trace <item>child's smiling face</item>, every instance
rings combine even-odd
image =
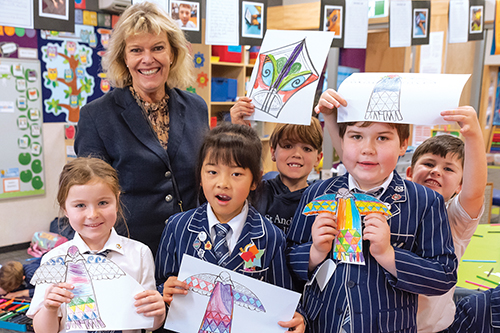
[[[414,166],[407,169],[407,179],[414,182],[425,186],[441,194],[447,202],[455,194],[460,192],[461,188],[463,172],[462,162],[456,156],[449,153],[445,158],[431,153],[428,153],[421,156],[417,161]]]
[[[366,127],[360,127],[361,123],[356,123],[355,125],[347,127],[345,134],[341,141],[343,152],[343,163],[348,171],[358,183],[362,190],[368,190],[374,187],[381,185],[393,171],[397,163],[398,158],[406,153],[407,143],[407,139],[401,144],[398,134],[397,129],[386,123],[381,123],[375,122]]]
[[[251,190],[255,190],[256,186],[254,183],[252,174],[249,168],[243,168],[236,165],[227,165],[211,160],[209,153],[203,163],[201,171],[201,184],[205,197],[210,204],[215,215],[220,223],[226,223],[236,216],[240,213]]]

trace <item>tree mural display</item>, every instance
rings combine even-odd
[[[42,73],[44,87],[52,91],[52,95],[44,101],[45,112],[57,115],[62,113],[66,113],[66,122],[78,123],[80,107],[86,104],[88,96],[93,94],[95,85],[94,78],[87,73],[87,68],[92,67],[92,54],[93,50],[89,47],[78,43],[74,41],[63,41],[62,44],[49,43],[41,48],[42,58],[46,65],[47,70]]]

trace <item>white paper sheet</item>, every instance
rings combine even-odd
[[[449,24],[448,35],[449,43],[463,43],[468,41],[469,5],[469,0],[451,0],[449,8]]]
[[[5,26],[25,28],[33,28],[33,0],[0,0],[0,26]]]
[[[345,20],[344,48],[366,48],[367,44],[368,24],[368,20],[369,0],[346,0],[345,5],[346,9]]]
[[[205,44],[210,45],[239,45],[239,25],[238,23],[239,15],[238,11],[240,2],[232,0],[206,0],[206,25]]]
[[[419,73],[440,74],[442,69],[442,61],[444,38],[444,34],[443,30],[438,32],[431,32],[429,36],[429,45],[422,45],[420,53],[420,62]]]
[[[255,113],[247,119],[261,121],[309,125],[313,107],[314,97],[321,72],[324,66],[333,37],[330,32],[308,31],[289,31],[267,30],[264,40],[250,79],[247,96],[251,98],[255,108]]]
[[[138,282],[125,273],[117,278],[111,279],[91,280],[99,315],[106,328],[98,329],[107,331],[152,328],[154,324],[154,318],[145,316],[137,313],[137,309],[134,305],[135,300],[133,296],[145,290]],[[37,283],[37,291],[33,299],[32,304],[42,304],[46,288],[57,281],[53,281],[48,283]],[[72,328],[67,331],[81,332],[80,329]],[[52,268],[54,272],[60,271],[55,264]],[[60,262],[63,260],[56,257],[54,262]],[[90,255],[84,255],[86,259]],[[54,277],[59,274],[54,273]]]
[[[217,276],[224,272],[228,274],[233,282],[243,285],[255,294],[265,308],[265,312],[260,312],[239,306],[235,302],[233,308],[231,332],[246,333],[258,333],[284,332],[288,330],[277,325],[278,321],[287,321],[292,318],[300,298],[300,294],[260,281],[189,256],[184,254],[180,269],[178,279],[183,281],[196,274],[205,273]],[[187,295],[174,295],[164,328],[183,333],[188,332],[198,332],[203,321],[205,312],[211,296],[206,296],[190,290]]]
[[[343,82],[338,92],[347,101],[348,107],[339,107],[338,122],[363,121],[373,121],[422,125],[449,124],[440,117],[440,111],[457,108],[464,85],[470,76],[469,74],[438,74],[392,73],[354,73]]]
[[[406,47],[411,46],[411,38],[412,16],[412,4],[411,0],[392,0],[390,3],[390,47]]]

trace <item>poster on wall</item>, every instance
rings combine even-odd
[[[99,28],[83,25],[75,25],[75,33],[56,32],[43,30],[40,32],[39,47],[42,75],[42,85],[44,122],[62,122],[77,123],[79,119],[79,113],[82,106],[91,101],[100,97],[110,90],[110,86],[101,67],[101,59],[108,45],[111,30],[106,28]]]
[[[469,10],[468,39],[469,41],[474,40],[484,40],[484,16],[485,0],[470,0],[469,3],[470,7]]]
[[[45,194],[44,166],[42,151],[43,147],[42,130],[42,111],[40,65],[39,60],[2,59],[0,63],[0,133],[2,133],[2,145],[0,145],[0,199]]]
[[[261,46],[267,27],[267,0],[249,1],[244,1],[240,0],[240,38],[239,44],[242,45]]]
[[[183,30],[188,41],[196,44],[200,44],[202,40],[202,8],[200,0],[196,1],[185,1],[171,0],[170,5],[169,11],[172,18],[179,26]]]
[[[75,1],[71,0],[33,0],[34,6],[33,12],[34,16],[34,25],[35,29],[45,29],[58,31],[75,32]]]
[[[320,31],[327,31],[332,33],[333,39],[331,47],[343,47],[344,41],[343,35],[344,31],[345,11],[345,0],[322,0],[321,3]]]
[[[431,23],[431,12],[430,1],[412,1],[412,45],[425,45],[429,44],[429,30]]]

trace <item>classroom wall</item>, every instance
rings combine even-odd
[[[65,123],[44,123],[42,128],[43,138],[43,149],[45,185],[45,195],[0,200],[0,247],[29,242],[36,231],[48,231],[50,222],[57,216],[58,212],[56,205],[56,197],[58,182],[58,176],[65,162],[64,127]]]

